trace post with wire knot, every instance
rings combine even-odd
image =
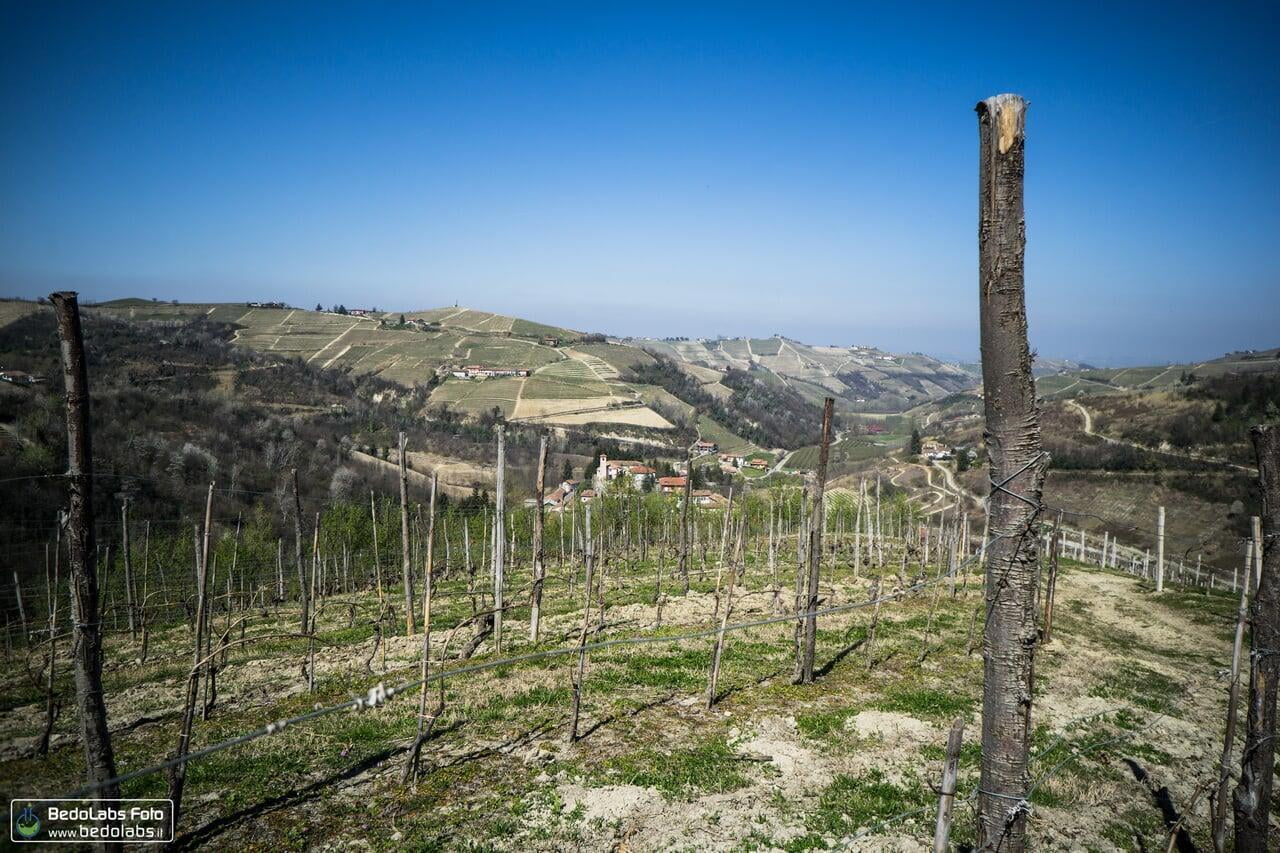
[[[1037,525],[1048,458],[1043,452],[1027,331],[1024,284],[1025,230],[1023,192],[1026,100],[1016,95],[1002,93],[977,104],[980,140],[980,283],[980,325],[986,444],[990,461],[990,542],[986,557],[982,747],[978,849],[1020,853],[1025,849],[1028,738],[1031,728],[1033,661],[1037,638],[1035,581],[1040,549]]]
[[[933,847],[934,853],[948,853],[952,816],[952,809],[957,786],[958,764],[962,743],[964,724],[963,718],[956,718],[950,730],[946,750],[942,779],[939,791],[939,802]]]

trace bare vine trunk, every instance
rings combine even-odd
[[[998,95],[977,104],[980,138],[980,320],[987,450],[990,460],[990,526],[993,540],[987,548],[981,774],[979,808],[979,849],[1022,853],[1026,844],[1028,746],[1031,728],[1033,658],[1037,639],[1035,581],[1039,547],[1037,523],[1047,459],[1041,448],[1041,437],[1027,334],[1023,265],[1025,242],[1023,188],[1026,102],[1017,95]]]

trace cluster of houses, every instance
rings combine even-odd
[[[752,469],[760,471],[767,471],[771,466],[768,460],[764,458],[748,458],[741,453],[721,452],[718,457],[722,471],[729,473],[738,473],[744,468]]]
[[[952,458],[952,450],[946,445],[934,439],[925,439],[921,445],[921,454],[931,460],[946,460]]]
[[[556,488],[544,495],[543,506],[547,511],[562,512],[570,508],[575,501],[585,504],[590,502],[603,492],[610,482],[622,477],[630,477],[637,486],[642,486],[647,479],[654,484],[657,493],[672,495],[682,498],[686,484],[686,475],[657,477],[654,469],[642,463],[628,460],[609,460],[602,454],[601,461],[591,486],[583,488],[583,481],[570,479],[562,481]],[[727,505],[727,499],[717,493],[702,488],[690,491],[692,505],[702,508],[722,508]],[[531,498],[527,505],[537,505]]]
[[[460,379],[483,379],[503,377],[528,377],[531,371],[526,368],[514,368],[492,367],[480,365],[467,365],[465,366],[451,368],[449,372],[453,376]]]
[[[25,386],[29,386],[41,384],[45,381],[43,377],[34,376],[24,371],[18,370],[4,370],[0,372],[0,381],[6,382],[14,385]]]
[[[285,309],[289,307],[287,303],[275,301],[259,302],[261,301],[251,301],[246,303],[247,307],[252,308],[277,309]]]

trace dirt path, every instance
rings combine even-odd
[[[1253,474],[1257,469],[1216,457],[1193,453],[1154,448],[1134,442],[1121,439],[1097,432],[1093,428],[1092,414],[1082,405],[1074,400],[1068,400],[1068,404],[1074,407],[1081,415],[1083,419],[1083,430],[1086,435],[1097,437],[1110,444],[1126,446],[1143,451],[1192,460],[1217,464],[1230,467]]]

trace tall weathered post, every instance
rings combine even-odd
[[[301,633],[309,633],[310,626],[309,611],[309,601],[305,570],[303,558],[301,505],[298,482],[297,469],[293,468],[291,472],[292,490],[294,505],[295,560],[299,586]]]
[[[89,388],[77,296],[75,292],[55,292],[50,297],[57,320],[66,397],[68,465],[66,477],[68,492],[67,536],[72,610],[74,679],[77,708],[86,760],[87,780],[91,785],[102,785],[94,795],[104,799],[119,798],[119,785],[104,783],[116,775],[101,678],[102,652],[98,580],[94,561],[93,470]]]
[[[693,468],[693,459],[692,454],[687,460],[681,507],[680,528],[680,548],[678,569],[680,574],[684,593],[688,593],[690,585],[688,559],[690,543],[689,518],[691,499],[691,488]]]
[[[1277,685],[1280,680],[1280,425],[1254,427],[1251,434],[1258,462],[1263,498],[1261,541],[1262,561],[1258,585],[1251,607],[1251,643],[1248,709],[1240,780],[1234,792],[1235,848],[1238,853],[1263,853],[1268,849],[1269,813],[1271,808],[1277,715]]]
[[[412,636],[417,632],[414,611],[414,597],[410,550],[406,446],[406,435],[401,431],[398,436],[399,464],[399,490],[401,517],[402,551],[402,581],[405,606],[406,634]]]
[[[816,616],[819,594],[819,577],[821,560],[824,513],[824,498],[832,428],[833,398],[827,397],[824,401],[819,456],[810,519],[808,527],[807,568],[807,581],[803,609],[797,629],[796,660],[792,683],[801,684],[812,683],[813,679],[816,636]]]
[[[987,547],[985,606],[987,621],[983,638],[984,670],[981,777],[979,807],[979,844],[1011,853],[1025,850],[1028,781],[1027,774],[1028,739],[1031,731],[1032,677],[1036,639],[1035,575],[1039,557],[1039,534],[1034,528],[1040,512],[1047,457],[1043,452],[1027,331],[1024,283],[1025,229],[1023,191],[1026,102],[1020,96],[1003,93],[977,104],[980,138],[979,200],[980,204],[980,326],[986,433],[992,487],[989,497],[991,543]]]
[[[1158,594],[1163,591],[1165,560],[1165,506],[1159,506],[1157,516],[1157,552],[1155,576],[1155,590]]]
[[[503,602],[506,536],[505,519],[505,430],[503,425],[499,424],[496,429],[497,433],[497,463],[495,487],[494,556],[493,596],[494,606],[494,647],[497,652],[502,650]]]
[[[545,472],[547,453],[547,437],[544,432],[540,440],[535,486],[535,502],[533,524],[533,584],[531,596],[530,635],[530,642],[535,644],[539,641],[541,603],[545,578],[544,555],[544,510],[543,505],[545,486]]]

